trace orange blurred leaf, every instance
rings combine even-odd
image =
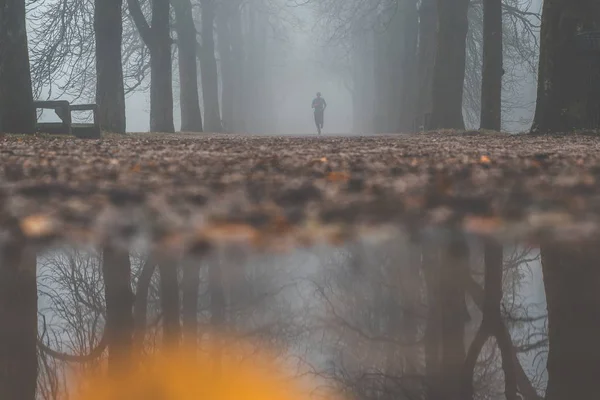
[[[349,180],[350,179],[350,175],[348,173],[344,172],[332,172],[327,175],[327,180],[331,182],[345,182]]]
[[[490,234],[498,230],[502,224],[501,219],[496,217],[475,217],[466,217],[464,221],[464,229],[468,231],[473,233],[486,234]]]
[[[137,173],[141,172],[141,166],[140,164],[136,164],[131,168],[131,172]]]
[[[299,381],[291,380],[277,365],[275,357],[252,344],[246,344],[224,338],[219,332],[214,332],[219,338],[208,338],[206,351],[198,352],[196,348],[171,349],[146,357],[139,357],[121,365],[119,373],[109,376],[98,374],[90,376],[82,386],[83,391],[74,398],[78,400],[110,400],[117,399],[138,400],[155,399],[192,400],[204,399],[217,400],[259,399],[264,400],[301,400],[307,397]]]
[[[257,230],[249,225],[243,224],[230,224],[226,223],[224,224],[217,224],[211,225],[205,228],[200,232],[200,236],[210,240],[219,241],[252,241],[257,240],[259,233]]]
[[[491,161],[489,157],[484,155],[480,157],[480,163],[484,164],[488,164],[492,162]]]
[[[20,226],[22,231],[26,236],[31,237],[40,237],[48,235],[52,233],[54,225],[52,221],[48,216],[39,214],[26,217],[20,222]]]

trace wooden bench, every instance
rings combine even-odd
[[[49,109],[53,110],[62,122],[37,122],[36,127],[36,131],[51,134],[65,134],[69,135],[72,134],[72,126],[70,109],[70,105],[68,101],[34,101],[34,105],[36,109]]]
[[[37,122],[36,127],[37,131],[43,133],[56,134],[73,135],[79,138],[97,139],[101,137],[101,132],[97,116],[98,108],[96,104],[88,104],[70,105],[69,101],[60,100],[56,101],[34,101],[34,105],[36,109],[49,109],[53,110],[62,122]],[[91,111],[93,114],[93,121],[91,124],[87,123],[72,123],[72,111]]]
[[[77,105],[71,105],[70,108],[71,113],[74,111],[92,111],[93,115],[93,119],[91,124],[77,123],[72,123],[72,134],[77,137],[80,138],[97,139],[101,138],[101,132],[98,119],[98,106],[95,104],[81,104]]]

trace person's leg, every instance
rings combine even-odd
[[[318,111],[315,115],[317,124],[319,128],[319,130],[323,128],[323,111]]]
[[[317,133],[321,134],[321,125],[319,119],[319,112],[315,110],[315,125],[317,128]]]

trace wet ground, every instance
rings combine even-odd
[[[57,240],[98,243],[110,240],[120,243],[137,240],[174,248],[201,247],[216,241],[242,240],[257,245],[297,246],[326,240],[338,243],[354,235],[375,233],[401,227],[415,233],[434,226],[536,241],[552,236],[567,238],[590,236],[600,225],[600,138],[585,135],[541,136],[443,132],[417,135],[347,137],[343,136],[269,137],[224,135],[132,135],[128,137],[110,137],[100,141],[65,138],[7,136],[0,138],[0,240],[17,237],[35,242]]]

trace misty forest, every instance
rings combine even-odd
[[[600,3],[596,0],[0,0],[0,400],[234,399],[421,400],[563,400],[600,398],[600,74]],[[258,372],[263,351],[284,379]]]

